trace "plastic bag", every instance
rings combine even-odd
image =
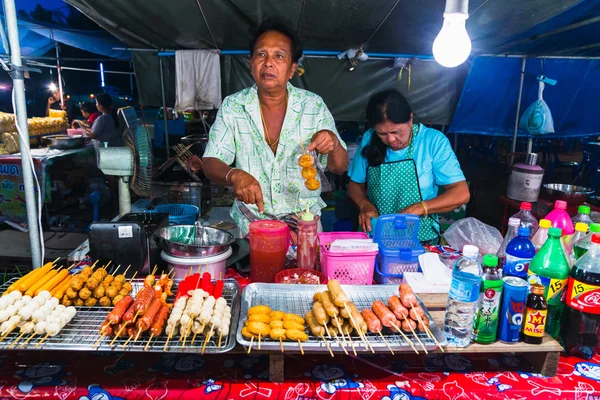
[[[543,92],[545,85],[542,81],[539,81],[538,98],[522,115],[519,124],[519,128],[528,132],[533,135],[540,135],[554,133],[554,127],[552,115],[550,109],[543,99]]]
[[[458,221],[452,224],[443,235],[449,246],[458,250],[462,250],[463,246],[468,244],[477,246],[482,254],[496,254],[503,240],[503,238],[499,230],[474,218],[470,217]]]

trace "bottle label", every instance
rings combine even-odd
[[[530,286],[534,284],[539,284],[543,285],[545,289],[544,296],[547,300],[548,306],[555,305],[563,305],[565,298],[568,279],[560,279],[550,278],[538,275],[533,273],[530,270],[528,273],[527,280]]]
[[[451,285],[449,292],[450,297],[456,301],[461,302],[473,302],[477,301],[479,297],[480,281],[476,283],[473,282],[463,281],[457,279],[453,279]]]
[[[600,315],[600,286],[590,285],[576,280],[572,278],[569,278],[566,299],[567,305],[574,309],[593,314]]]
[[[525,278],[527,275],[531,258],[525,258],[517,257],[507,254],[505,263],[503,269],[504,276],[515,276]]]
[[[546,322],[547,310],[538,310],[527,307],[523,324],[523,332],[526,336],[535,337],[542,337],[544,333],[544,330]]]
[[[501,293],[503,285],[503,280],[483,281],[482,290],[479,297],[479,308],[476,317],[474,327],[474,332],[476,336],[485,336],[493,334],[495,338],[498,325],[498,317]]]

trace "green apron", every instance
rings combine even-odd
[[[386,162],[376,167],[368,166],[367,171],[367,184],[368,198],[377,209],[380,215],[396,214],[405,208],[416,203],[423,201],[421,194],[416,166],[413,156],[415,140],[420,130],[417,124],[413,126],[413,137],[409,146],[404,160],[392,162]],[[434,214],[427,217],[421,216],[418,237],[420,242],[439,240],[438,223]]]

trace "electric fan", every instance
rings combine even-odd
[[[119,212],[120,217],[131,211],[131,199],[129,188],[140,197],[149,197],[150,193],[152,166],[152,152],[148,133],[132,107],[120,108],[119,113],[127,125],[127,129],[123,137],[126,147],[101,147],[97,149],[97,167],[106,175],[118,176]]]

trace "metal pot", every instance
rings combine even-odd
[[[580,205],[587,201],[588,197],[594,193],[594,190],[586,187],[552,183],[553,184],[545,184],[544,187],[551,200],[561,200],[566,201],[568,205]]]
[[[49,143],[49,147],[53,149],[63,150],[67,150],[76,149],[84,147],[85,143],[85,137],[81,135],[73,135],[69,136],[65,135],[58,135],[56,136],[48,136],[43,138],[43,140]]]
[[[157,244],[168,254],[177,257],[194,257],[192,258],[214,256],[226,252],[234,241],[233,235],[226,231],[209,227],[202,227],[201,244],[194,243],[195,225],[173,225],[171,226],[162,228],[155,232]]]

